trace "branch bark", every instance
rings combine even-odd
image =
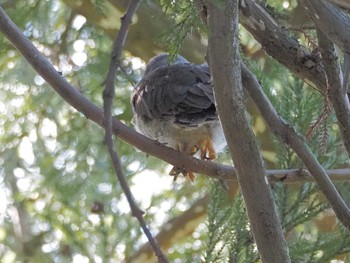
[[[322,61],[324,66],[327,79],[328,89],[327,95],[335,111],[338,123],[345,147],[347,151],[350,157],[350,107],[349,100],[347,94],[347,90],[345,90],[342,84],[342,75],[337,55],[335,50],[335,46],[326,36],[322,31],[318,29],[317,32],[318,41],[322,57]]]
[[[0,30],[12,43],[29,63],[65,101],[78,111],[101,127],[103,127],[103,111],[97,106],[84,97],[80,92],[69,84],[64,77],[59,74],[50,63],[33,45],[10,19],[0,7]],[[214,178],[225,180],[236,180],[236,171],[233,167],[219,164],[209,161],[204,161],[187,155],[165,146],[138,133],[134,129],[130,128],[115,118],[113,118],[113,133],[124,141],[137,148],[141,151],[170,163],[174,166],[179,167]],[[291,170],[267,170],[266,174],[271,182],[298,183],[306,181],[311,182],[315,180],[307,170],[295,169]],[[350,181],[350,169],[333,169],[326,172],[333,181]]]
[[[336,5],[345,9],[346,9],[350,10],[350,0],[327,0],[327,1],[332,3]]]
[[[267,12],[256,1],[248,0],[242,0],[240,6],[240,22],[253,36],[262,46],[267,53],[294,73],[295,75],[311,84],[322,92],[326,92],[326,84],[324,72],[322,65],[319,64],[315,55],[310,53],[306,48],[299,44],[297,40],[289,36]]]
[[[264,93],[258,81],[252,73],[242,64],[242,73],[244,86],[247,90],[259,109],[261,114],[274,134],[278,137],[287,145],[293,149],[310,172],[315,179],[320,189],[326,197],[338,218],[349,231],[350,229],[350,210],[329,178],[323,168],[318,162],[307,145],[295,131],[292,127],[287,124],[278,114]]]
[[[112,123],[112,114],[113,102],[115,95],[115,87],[114,89],[116,71],[120,65],[120,61],[125,42],[127,37],[129,25],[131,24],[132,18],[139,6],[141,0],[132,0],[129,5],[125,15],[120,19],[122,20],[120,29],[114,42],[111,57],[109,68],[106,80],[105,88],[103,92],[104,114],[104,120],[105,136],[104,140],[107,147],[117,177],[121,187],[125,194],[133,216],[138,220],[141,227],[148,240],[151,247],[155,253],[160,263],[167,263],[168,261],[161,249],[157,241],[153,236],[147,225],[143,216],[144,213],[136,204],[134,197],[126,180],[118,154],[114,147]]]
[[[209,196],[206,195],[202,198],[196,201],[189,209],[184,212],[179,216],[165,223],[160,231],[157,235],[156,238],[163,249],[166,250],[170,248],[174,244],[180,240],[184,238],[189,236],[195,230],[198,225],[206,219],[207,213],[207,207],[209,200]],[[154,256],[151,249],[150,245],[146,243],[132,255],[126,259],[126,263],[147,262],[154,262]]]
[[[319,29],[333,42],[340,48],[345,52],[350,53],[350,19],[348,15],[338,7],[330,3],[326,2],[322,0],[299,0],[298,2],[303,5],[306,10],[308,15]]]
[[[208,6],[208,22],[209,34],[208,47],[209,59],[213,80],[215,97],[217,104],[217,109],[232,158],[237,171],[238,180],[245,203],[250,224],[254,237],[262,262],[290,262],[287,246],[283,236],[280,222],[276,210],[270,188],[264,177],[265,172],[256,140],[253,132],[248,120],[243,94],[241,77],[238,30],[238,0],[227,0],[225,1],[209,1]]]
[[[283,28],[279,27],[277,22],[271,17],[257,1],[247,0],[242,0],[240,8],[240,22],[253,36],[263,47],[267,53],[289,69],[297,76],[325,92],[326,84],[324,74],[322,67],[311,53],[296,40],[288,35]],[[125,48],[134,55],[147,60],[153,56],[161,49],[154,41],[164,29],[164,27],[169,27],[175,22],[166,16],[160,7],[155,2],[151,1],[141,5],[138,14],[137,21],[130,30],[130,34]],[[109,36],[114,37],[116,30],[119,30],[119,26],[107,24],[111,17],[115,17],[126,9],[125,1],[119,0],[111,0],[105,1],[109,11],[104,15],[98,14],[88,2],[81,6],[75,1],[64,0],[64,2],[72,8],[86,17],[90,22],[103,29]],[[202,63],[206,48],[200,38],[193,34],[185,39],[181,53],[185,57],[193,62]],[[138,43],[142,43],[142,49],[140,49]],[[144,25],[147,25],[147,30],[144,30]],[[148,14],[152,13],[152,17]]]

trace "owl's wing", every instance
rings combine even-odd
[[[158,119],[171,120],[176,123],[188,126],[195,126],[204,122],[217,119],[216,111],[212,87],[210,81],[210,77],[208,67],[188,64],[178,64],[174,65],[161,67],[147,75],[140,81],[135,90],[132,98],[132,102],[135,113],[146,119]]]

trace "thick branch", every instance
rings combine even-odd
[[[334,44],[328,39],[324,33],[319,30],[317,30],[318,41],[327,78],[328,90],[327,95],[334,108],[342,136],[344,144],[350,157],[350,106],[347,94],[347,91],[343,88],[342,81],[342,76],[340,67]]]
[[[258,81],[252,73],[243,65],[242,68],[242,77],[244,86],[247,90],[259,109],[261,114],[269,126],[272,132],[283,141],[283,142],[294,150],[315,179],[319,187],[329,202],[339,220],[350,230],[350,211],[346,204],[320,164],[318,162],[307,145],[297,134],[294,129],[285,122],[278,114],[264,93]]]
[[[209,33],[209,59],[213,80],[215,97],[217,104],[217,108],[232,158],[237,171],[238,180],[245,203],[250,224],[262,262],[290,262],[287,246],[282,233],[282,229],[278,218],[271,191],[264,177],[265,172],[256,140],[252,129],[248,120],[243,94],[241,77],[238,30],[238,0],[228,0],[224,1],[213,1],[208,3],[209,17],[208,21]]]
[[[327,1],[332,3],[342,8],[350,10],[350,0],[327,0]]]
[[[93,121],[103,128],[103,111],[97,106],[84,97],[80,92],[69,84],[64,77],[59,74],[50,63],[33,45],[22,33],[0,7],[0,29],[31,65],[64,100],[87,118]],[[165,146],[138,133],[113,117],[113,133],[124,141],[136,147],[141,151],[165,161],[177,167],[182,167],[188,170],[215,178],[226,180],[236,180],[236,171],[233,167],[219,164],[209,161],[203,161]],[[296,170],[267,170],[266,174],[272,182],[297,183],[314,180],[307,171],[295,169]],[[350,180],[350,169],[338,169],[326,171],[333,181],[346,181]]]
[[[288,35],[268,13],[259,5],[257,1],[247,0],[242,0],[240,7],[240,22],[254,37],[262,46],[267,53],[290,70],[300,78],[309,82],[312,82],[323,94],[326,90],[326,82],[323,68],[317,61],[314,54],[312,54],[304,47],[299,44],[298,41]]]
[[[298,0],[305,8],[309,16],[315,24],[327,37],[344,51],[350,53],[350,19],[348,15],[338,7],[325,1],[321,0]]]

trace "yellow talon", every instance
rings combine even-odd
[[[200,152],[201,159],[205,160],[206,159],[212,160],[216,158],[216,154],[211,140],[212,139],[208,138],[201,141],[200,148],[201,151]]]

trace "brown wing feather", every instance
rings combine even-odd
[[[213,92],[210,80],[210,76],[208,71],[208,67],[188,64],[177,64],[159,68],[144,77],[140,82],[136,88],[133,95],[132,102],[135,113],[142,116],[147,119],[172,119],[175,123],[190,125],[197,125],[202,122],[217,119]]]

